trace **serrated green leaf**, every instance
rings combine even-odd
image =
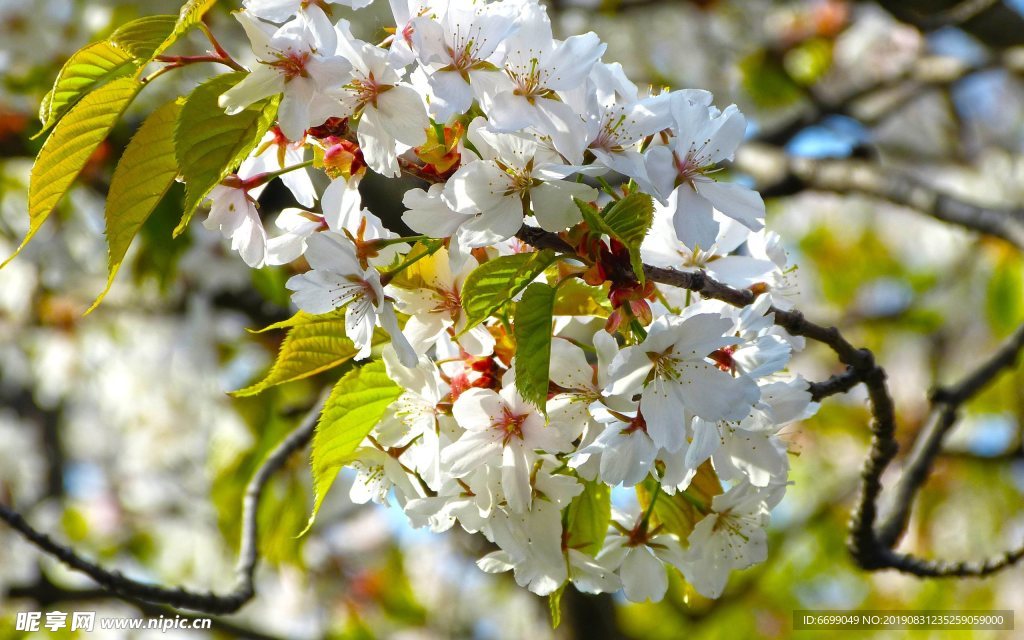
[[[29,191],[29,205],[30,227],[24,239],[14,253],[0,267],[1,268],[20,253],[46,220],[77,177],[94,151],[107,136],[111,128],[137,93],[141,85],[131,78],[120,78],[105,85],[85,97],[60,121],[41,149],[32,168]]]
[[[343,318],[345,314],[344,308],[327,314],[315,315],[300,310],[288,319],[280,321],[259,329],[246,329],[250,334],[261,334],[269,331],[289,328],[320,321],[332,316],[339,318]]]
[[[352,370],[340,379],[333,389],[320,416],[312,444],[312,470],[315,494],[313,510],[306,528],[299,536],[307,532],[312,525],[324,498],[332,485],[339,470],[354,459],[354,455],[360,444],[383,417],[386,410],[402,393],[402,388],[390,380],[382,363],[377,361]]]
[[[281,346],[276,359],[266,377],[251,386],[229,393],[234,397],[246,397],[255,395],[273,386],[305,378],[341,365],[354,357],[358,350],[345,335],[345,317],[334,314],[326,314],[322,316],[313,316],[309,322],[292,326]],[[375,342],[386,341],[387,335],[380,332],[375,337]]]
[[[173,29],[160,45],[153,51],[152,56],[154,57],[160,54],[175,43],[179,38],[201,22],[205,13],[215,4],[217,0],[189,0],[181,7]]]
[[[640,250],[641,245],[653,222],[653,198],[646,194],[635,192],[619,200],[612,202],[601,212],[588,203],[578,199],[574,200],[588,226],[597,233],[607,235],[621,242],[629,250],[631,266],[639,281],[643,283],[645,278]]]
[[[580,211],[584,220],[593,232],[600,234],[609,232],[605,226],[601,217],[598,209],[588,202],[579,199],[574,197],[573,199],[577,207]]]
[[[174,33],[180,35],[186,32],[201,21],[206,12],[215,5],[217,0],[189,0],[180,8],[177,24]]]
[[[38,113],[38,117],[41,123],[45,125],[50,112],[51,102],[53,94],[53,90],[52,89],[43,96],[40,102]],[[34,139],[43,133],[45,129],[32,136],[32,139]]]
[[[546,284],[537,282],[529,285],[522,298],[516,305],[514,320],[514,334],[516,342],[515,373],[515,383],[520,394],[524,399],[545,411],[549,386],[552,322],[552,313],[556,289]]]
[[[135,58],[143,63],[150,61],[158,49],[170,36],[174,32],[179,16],[171,15],[152,15],[133,20],[123,25],[113,32],[108,39],[109,43],[127,52]]]
[[[131,74],[136,68],[136,62],[130,53],[107,42],[98,42],[87,45],[72,55],[63,66],[57,76],[52,89],[47,95],[40,107],[40,118],[43,128],[35,136],[40,136],[51,128],[76,104],[85,96],[105,83],[117,78]]]
[[[86,313],[90,312],[98,306],[109,290],[133,239],[173,183],[178,172],[174,154],[174,130],[181,104],[177,99],[166,104],[155,111],[145,120],[127,146],[113,173],[105,208],[105,226],[108,245],[108,279],[105,288]]]
[[[644,280],[643,264],[640,252],[640,247],[653,222],[653,200],[650,195],[635,192],[613,203],[604,214],[603,219],[604,224],[612,236],[619,240],[629,250],[631,265],[635,274],[642,284]]]
[[[554,261],[555,253],[550,250],[543,250],[539,252],[515,254],[496,258],[483,263],[468,275],[462,290],[462,301],[467,320],[463,333],[481,322],[514,297],[543,272],[546,267]]]
[[[557,629],[560,624],[561,618],[561,599],[566,587],[564,584],[548,596],[549,604],[549,610],[551,618],[552,629]]]
[[[602,548],[611,519],[611,502],[610,487],[601,481],[583,481],[584,491],[574,498],[568,509],[567,520],[567,546],[595,557]]]
[[[175,134],[175,152],[179,168],[186,185],[186,199],[182,220],[174,232],[175,237],[185,230],[195,210],[210,191],[242,161],[259,142],[270,127],[276,114],[277,98],[270,98],[256,102],[237,114],[229,117],[217,103],[219,96],[243,79],[244,73],[237,72],[217,76],[198,86],[187,98],[180,114]]]

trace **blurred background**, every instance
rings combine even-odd
[[[942,202],[907,198],[905,184],[1005,214],[1010,241],[1024,236],[1024,1],[883,0],[879,1],[551,0],[548,7],[560,37],[593,29],[609,46],[605,61],[620,61],[638,86],[712,89],[720,107],[735,102],[749,115],[749,143],[732,170],[763,190],[768,201],[768,227],[782,234],[797,268],[791,282],[796,305],[821,324],[834,323],[855,343],[871,347],[889,373],[899,412],[897,436],[904,448],[925,424],[928,388],[956,380],[1024,320],[1024,261],[1015,243],[943,222]],[[241,494],[252,470],[290,428],[324,379],[295,383],[240,401],[224,394],[251,382],[269,365],[281,335],[245,333],[289,315],[284,268],[249,269],[201,224],[171,243],[182,194],[174,189],[143,228],[110,295],[96,312],[82,316],[105,282],[104,196],[115,160],[144,115],[214,70],[196,65],[166,76],[140,96],[28,249],[0,273],[0,502],[15,505],[37,526],[135,577],[223,591],[232,583]],[[296,540],[312,505],[308,465],[302,454],[272,481],[260,513],[263,558],[256,598],[219,637],[322,638],[784,638],[792,635],[792,609],[1015,609],[1024,626],[1024,569],[1012,568],[988,579],[930,581],[857,569],[845,550],[846,525],[869,435],[864,395],[858,391],[826,400],[816,418],[785,430],[793,452],[791,489],[772,517],[768,562],[733,576],[723,598],[709,602],[677,581],[658,605],[566,593],[562,626],[551,631],[547,601],[516,587],[509,574],[487,576],[474,566],[482,541],[464,534],[413,531],[395,509],[351,504],[343,482],[329,496],[312,534]],[[1024,373],[1008,372],[966,408],[916,506],[903,547],[930,557],[971,560],[1015,546],[1024,538]],[[27,227],[26,196],[40,101],[67,55],[135,16],[178,12],[178,0],[0,0],[0,257],[11,254]],[[100,611],[107,615],[144,615],[133,606],[110,599],[0,526],[0,639],[19,637],[12,625],[17,611]],[[229,13],[238,3],[223,0],[208,14],[212,29],[231,52],[245,59],[248,43]],[[364,195],[378,215],[395,222],[404,186],[367,180]],[[387,4],[380,0],[354,17],[357,36],[380,41],[389,25]],[[839,371],[830,353],[812,345],[793,367],[812,380]],[[288,203],[284,193],[269,191],[261,203],[267,214]],[[180,50],[206,48],[200,33]],[[902,632],[858,633],[858,637],[898,637]],[[998,632],[961,633],[957,637],[997,637]],[[797,632],[806,639],[832,632]]]

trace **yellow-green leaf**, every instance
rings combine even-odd
[[[215,5],[217,0],[189,0],[180,8],[175,34],[180,35],[186,32],[201,21],[206,12]]]
[[[514,319],[514,334],[516,342],[515,373],[515,384],[520,394],[524,399],[545,411],[549,386],[552,322],[552,311],[556,289],[546,284],[537,282],[529,285],[516,307]]]
[[[30,227],[24,239],[13,255],[5,261],[1,267],[15,257],[28,243],[48,217],[84,167],[92,153],[107,136],[109,131],[135,96],[141,85],[131,78],[119,78],[95,90],[78,103],[58,124],[39,152],[31,172],[29,192],[29,205]]]
[[[995,334],[1001,337],[1010,333],[1017,327],[1024,312],[1024,266],[1016,255],[1007,252],[999,256],[987,285],[985,310],[989,323]]]
[[[575,278],[566,280],[558,286],[553,311],[553,315],[576,316],[589,316],[608,317],[611,311],[606,288],[590,286]]]
[[[468,275],[462,290],[462,302],[467,318],[466,326],[463,332],[467,331],[488,317],[495,311],[513,298],[540,274],[555,258],[555,253],[549,249],[538,252],[522,253],[499,257],[485,262]]]
[[[40,110],[40,118],[43,128],[36,136],[41,135],[52,127],[83,97],[108,81],[131,74],[136,68],[136,61],[130,53],[107,42],[98,42],[87,45],[71,56],[63,66],[57,76],[52,89],[43,100]]]
[[[87,312],[91,311],[98,306],[109,290],[133,239],[172,184],[178,172],[174,154],[174,129],[182,103],[175,99],[152,113],[140,127],[127,146],[114,171],[105,205],[105,224],[108,247],[108,279],[105,288]]]
[[[270,331],[290,328],[301,325],[323,321],[331,317],[343,318],[345,314],[345,309],[340,309],[326,314],[314,315],[300,310],[288,319],[276,322],[260,329],[247,329],[248,332],[254,334],[261,334]]]
[[[173,30],[153,52],[152,56],[160,55],[164,51],[175,43],[178,39],[192,28],[201,22],[204,15],[216,2],[216,0],[189,0],[181,7]]]
[[[631,265],[635,274],[642,284],[644,280],[640,247],[653,222],[653,200],[651,196],[646,194],[635,192],[613,203],[604,213],[603,222],[612,235],[626,246],[630,254]]]
[[[696,523],[701,520],[710,509],[713,497],[722,493],[722,487],[710,461],[706,461],[699,468],[689,487],[684,491],[680,491],[671,496],[663,493],[657,496],[651,519],[651,527],[662,525],[667,532],[676,534],[684,546]],[[642,508],[647,509],[653,495],[657,490],[657,481],[649,477],[643,484],[637,486],[637,495]]]
[[[209,192],[242,161],[257,144],[272,124],[277,109],[277,98],[270,98],[254,103],[236,115],[228,116],[218,104],[218,97],[243,79],[244,73],[237,72],[217,76],[198,86],[187,98],[179,117],[175,135],[175,152],[179,168],[186,185],[186,199],[182,220],[174,232],[175,237],[183,232],[196,209]]]
[[[246,397],[255,395],[273,386],[305,378],[341,365],[354,357],[358,350],[345,335],[345,317],[335,314],[326,314],[322,316],[312,316],[311,321],[291,327],[268,374],[260,382],[229,394],[235,397]],[[382,342],[387,340],[386,334],[378,332],[373,341]]]
[[[157,50],[169,37],[174,32],[179,16],[171,15],[152,15],[133,20],[123,25],[113,32],[108,39],[109,43],[127,52],[142,63],[148,62],[155,54]]]
[[[594,557],[602,548],[611,519],[611,505],[610,486],[599,481],[583,481],[584,491],[574,498],[568,509],[567,520],[567,546]]]
[[[565,589],[565,583],[548,596],[548,598],[552,629],[557,629],[560,624],[561,618],[561,599]]]
[[[323,500],[341,468],[352,461],[359,446],[374,427],[379,423],[388,407],[402,394],[402,388],[389,379],[382,363],[377,361],[352,370],[340,379],[333,389],[320,416],[312,444],[312,470],[315,494],[313,510],[306,528],[300,535],[304,534],[312,525]]]

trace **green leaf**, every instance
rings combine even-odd
[[[549,610],[551,618],[552,629],[557,629],[560,624],[561,618],[561,598],[567,585],[564,584],[548,596],[549,604]]]
[[[652,527],[662,525],[667,532],[676,534],[684,546],[693,529],[709,510],[714,496],[722,493],[722,487],[710,462],[706,461],[699,468],[689,487],[684,491],[679,491],[674,496],[660,493],[656,499],[650,523]],[[637,495],[642,508],[646,510],[654,493],[658,490],[656,480],[650,477],[637,487]]]
[[[343,318],[345,314],[344,308],[327,314],[314,315],[300,310],[288,319],[280,321],[259,329],[247,329],[248,332],[254,334],[261,334],[269,331],[290,328],[311,323],[325,320],[327,317],[334,316],[338,318]]]
[[[179,14],[176,27],[172,35],[179,36],[183,34],[201,22],[204,15],[215,4],[217,0],[188,0],[181,8]]]
[[[38,117],[41,123],[45,125],[49,116],[53,93],[52,89],[46,93],[41,100],[38,112]],[[42,134],[45,130],[45,128],[31,137],[34,139]]]
[[[467,320],[463,333],[481,322],[514,297],[539,275],[554,261],[556,255],[553,251],[545,249],[539,252],[512,254],[508,256],[501,256],[483,263],[467,276],[462,292],[462,301]]]
[[[87,45],[71,56],[63,66],[57,76],[52,89],[43,100],[40,109],[40,118],[43,128],[35,136],[40,136],[56,124],[78,101],[101,85],[114,79],[131,74],[136,68],[136,62],[130,53],[107,42],[98,42]]]
[[[242,161],[258,143],[272,124],[276,111],[278,101],[276,97],[256,102],[237,114],[229,117],[217,103],[219,96],[243,79],[244,73],[237,72],[217,76],[198,86],[187,98],[179,116],[175,134],[175,149],[178,165],[186,185],[186,200],[182,220],[174,232],[175,237],[185,230],[195,210],[210,191]]]
[[[768,109],[782,108],[792,105],[802,97],[803,93],[799,85],[792,79],[776,56],[763,49],[759,49],[740,60],[738,65],[742,87],[757,106]]]
[[[388,407],[402,394],[402,388],[389,379],[381,362],[377,361],[352,370],[340,379],[331,392],[318,422],[312,445],[312,470],[315,492],[314,507],[306,528],[300,535],[305,534],[312,525],[324,498],[332,485],[340,469],[354,459],[356,451],[361,443],[375,426],[379,423]]]
[[[584,220],[593,232],[600,234],[609,233],[601,217],[598,209],[588,202],[579,199],[574,197],[573,199],[581,213]]]
[[[644,280],[643,264],[640,253],[640,247],[653,222],[653,198],[646,194],[635,192],[619,200],[612,202],[600,213],[592,205],[578,199],[574,199],[585,221],[594,232],[607,235],[619,241],[629,250],[631,265],[635,274],[642,284]]]
[[[517,303],[514,318],[514,334],[516,342],[515,373],[515,383],[520,394],[524,399],[545,411],[549,386],[552,322],[552,314],[555,295],[555,289],[547,284],[537,282],[528,286],[521,300]]]
[[[94,151],[107,136],[109,131],[142,86],[132,78],[119,78],[94,91],[77,104],[58,124],[39,152],[31,172],[29,192],[29,205],[30,227],[25,237],[13,255],[2,264],[0,268],[20,253],[46,220],[77,177]]]
[[[582,493],[574,498],[568,509],[567,520],[567,546],[595,556],[602,548],[611,519],[611,500],[610,487],[599,481],[583,481],[584,489]]]
[[[343,315],[325,313],[324,316],[309,316],[309,321],[291,327],[268,374],[259,382],[248,387],[229,393],[234,397],[246,397],[256,395],[273,386],[305,378],[341,365],[354,357],[358,350],[345,335],[345,323]],[[387,341],[386,334],[375,335],[375,342]]]
[[[553,310],[553,315],[578,316],[589,316],[608,317],[611,311],[609,302],[607,288],[590,286],[575,278],[564,280],[558,287]]]
[[[990,327],[997,336],[1007,335],[1015,329],[1024,314],[1024,269],[1019,259],[1007,253],[999,257],[987,285],[985,310]]]
[[[200,23],[205,13],[215,4],[217,0],[188,0],[181,8],[173,29],[170,33],[154,50],[150,56],[154,57],[159,55],[172,45],[192,28]]]
[[[653,200],[651,196],[643,193],[633,193],[615,202],[608,208],[603,217],[603,221],[610,234],[621,242],[629,250],[631,265],[635,274],[642,284],[644,280],[643,264],[640,252],[640,247],[653,222]]]
[[[108,279],[105,288],[86,313],[90,312],[98,306],[109,290],[131,243],[149,216],[174,182],[178,171],[174,153],[174,131],[181,104],[178,100],[168,103],[153,112],[140,127],[127,146],[113,173],[105,208],[106,233],[108,244]]]
[[[154,15],[137,19],[127,23],[115,30],[108,39],[109,43],[127,52],[143,64],[151,60],[157,50],[170,36],[174,32],[179,16],[171,15]]]

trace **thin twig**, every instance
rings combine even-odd
[[[177,617],[193,621],[205,618],[181,613],[170,608],[129,598],[102,588],[68,589],[55,584],[43,573],[34,584],[26,585],[16,585],[7,589],[6,599],[25,599],[30,600],[47,609],[63,603],[87,603],[100,602],[115,599],[131,606],[150,618],[161,617]],[[236,624],[220,618],[211,618],[212,628],[236,638],[244,638],[250,640],[280,640],[280,638]]]
[[[941,449],[945,438],[957,422],[960,407],[984,388],[1002,372],[1014,366],[1024,345],[1024,324],[997,349],[991,356],[957,384],[947,388],[936,389],[932,392],[933,416],[927,427],[916,439],[895,489],[895,496],[892,509],[879,528],[879,540],[889,547],[894,546],[906,528],[915,497],[927,478]]]
[[[756,178],[763,192],[773,196],[793,195],[809,189],[846,194],[862,194],[912,209],[936,219],[987,235],[1000,238],[1024,250],[1024,209],[991,207],[969,202],[948,194],[940,192],[916,178],[901,173],[894,169],[880,167],[872,163],[851,159],[798,158],[789,156],[783,150],[765,145],[749,145],[737,154],[736,167]],[[785,185],[784,191],[775,187]]]
[[[259,502],[266,484],[275,472],[283,467],[290,456],[307,445],[313,434],[318,415],[326,398],[326,393],[318,401],[298,426],[269,454],[248,484],[243,502],[242,531],[235,587],[225,595],[188,590],[182,587],[168,587],[140,582],[129,578],[117,571],[107,569],[81,555],[69,547],[56,542],[48,535],[35,529],[14,509],[0,504],[0,518],[34,545],[73,569],[87,575],[109,592],[131,599],[213,614],[234,613],[255,596],[254,580],[258,559],[258,534],[257,515]]]

